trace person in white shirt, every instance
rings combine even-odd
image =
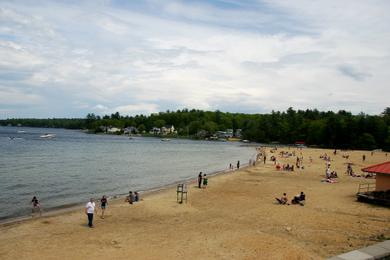
[[[96,211],[95,207],[95,203],[92,197],[89,202],[86,204],[85,209],[85,213],[87,214],[88,218],[88,225],[91,229],[93,226],[93,215]]]
[[[326,169],[326,179],[329,179],[331,175],[331,172],[329,164]]]

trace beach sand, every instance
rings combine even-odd
[[[299,150],[291,148],[298,156],[303,155],[305,169],[292,172],[277,171],[270,160],[264,165],[261,161],[255,166],[209,178],[208,189],[197,189],[195,183],[189,184],[188,202],[181,204],[176,203],[176,188],[171,188],[150,194],[140,202],[130,205],[122,199],[113,201],[109,204],[105,219],[100,219],[96,214],[93,229],[88,228],[86,224],[87,220],[82,208],[55,216],[36,218],[28,221],[0,226],[0,259],[256,259],[321,259],[376,243],[383,237],[390,238],[390,209],[357,202],[355,196],[359,183],[374,183],[375,180],[346,176],[346,162],[354,162],[353,170],[358,173],[362,167],[390,160],[384,153],[375,152],[371,157],[370,152],[356,151],[349,151],[350,159],[346,160],[340,154],[333,156],[332,150],[310,149]],[[325,172],[325,162],[318,157],[326,152],[331,156],[331,168],[337,170],[339,176],[338,183],[331,184],[321,182]],[[290,199],[301,191],[305,191],[307,198],[306,205],[276,205],[274,197],[280,197],[285,191]],[[278,152],[289,148],[279,148],[277,153],[271,154],[267,148],[267,156],[276,155],[280,163],[295,163],[295,157],[281,159]],[[366,162],[362,162],[362,153],[366,154]],[[309,156],[313,157],[313,163],[309,164]]]

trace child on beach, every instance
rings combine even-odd
[[[289,205],[288,200],[286,193],[283,193],[283,196],[280,198],[275,198],[279,203],[280,204],[285,205]]]
[[[206,188],[208,184],[208,180],[206,176],[206,174],[204,174],[203,177],[203,188]]]
[[[41,207],[39,202],[36,196],[34,196],[31,201],[32,205],[32,217],[34,217],[34,213],[37,211],[38,211],[40,216],[41,216],[42,212],[41,214]]]
[[[101,218],[104,219],[104,215],[106,207],[108,203],[107,199],[105,195],[104,194],[100,201],[101,203],[100,208],[101,206],[102,213]]]

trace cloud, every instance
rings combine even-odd
[[[315,1],[304,0],[292,1],[179,1],[105,1],[55,2],[42,0],[33,5],[20,1],[1,1],[0,6],[0,82],[2,92],[14,95],[3,104],[3,109],[13,108],[6,116],[22,117],[27,114],[37,117],[57,116],[62,117],[82,117],[91,112],[103,114],[119,111],[124,114],[147,113],[185,108],[216,109],[232,112],[267,112],[286,109],[291,106],[299,109],[314,108],[332,110],[345,109],[353,112],[380,113],[387,105],[390,57],[390,34],[388,30],[390,5],[387,1]],[[41,99],[41,104],[26,111],[23,102],[31,103]]]
[[[24,93],[22,90],[18,89],[12,89],[1,86],[0,87],[0,103],[2,106],[7,105],[11,106],[20,105],[24,106],[27,105],[31,105],[38,104],[42,102],[42,98],[39,96],[35,94],[29,93]]]
[[[346,64],[339,66],[339,71],[346,76],[358,81],[363,81],[367,78],[372,76],[371,75],[363,72],[358,71],[357,69],[350,65]]]

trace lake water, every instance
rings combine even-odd
[[[230,162],[235,166],[238,159],[243,164],[255,156],[255,148],[241,146],[242,143],[198,141],[179,139],[172,139],[164,142],[157,138],[134,137],[132,140],[125,136],[101,135],[93,135],[74,130],[16,127],[0,127],[0,200],[2,205],[0,209],[0,219],[2,219],[30,214],[31,208],[30,202],[33,196],[37,196],[45,210],[72,205],[87,201],[91,197],[111,196],[127,194],[129,190],[144,191],[174,183],[178,181],[196,178],[199,172],[210,173],[227,169]],[[46,133],[53,133],[57,137],[50,139],[46,139],[39,137]]]

